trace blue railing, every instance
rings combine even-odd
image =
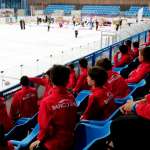
[[[113,63],[113,61],[112,57],[113,59],[114,54],[118,49],[121,44],[125,41],[129,39],[133,41],[135,41],[135,40],[140,42],[140,45],[146,42],[146,39],[148,31],[149,30],[142,32],[132,36],[119,42],[113,44],[105,48],[99,50],[93,53],[87,55],[84,57],[88,60],[88,64],[90,65],[94,65],[97,59],[101,57],[107,57],[111,59]],[[18,84],[12,87],[2,91],[2,92],[6,99],[7,99],[7,95],[9,99],[11,95],[11,94],[16,91],[20,88],[20,85]],[[75,69],[78,73],[79,71],[79,67],[78,63],[80,58],[77,59],[71,62],[75,64]],[[39,76],[41,76],[40,74]]]

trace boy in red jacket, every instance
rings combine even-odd
[[[121,45],[119,48],[120,52],[118,51],[114,56],[114,67],[120,67],[125,66],[125,65],[130,63],[131,61],[130,55],[129,55],[128,51],[128,47],[125,45]],[[119,59],[119,55],[121,55],[120,57]]]
[[[136,83],[143,79],[144,78],[146,74],[150,72],[150,47],[147,47],[145,48],[141,51],[139,56],[141,64],[140,62],[140,65],[136,68],[138,69],[133,70],[129,75],[128,79],[125,80],[129,83]]]
[[[120,116],[113,121],[111,125],[111,135],[115,150],[125,150],[129,149],[142,150],[150,149],[149,141],[150,129],[150,94],[148,95],[146,95],[144,99],[135,102],[133,101],[129,101],[121,107],[121,112],[126,115]]]
[[[134,42],[133,45],[134,58],[137,57],[138,57],[139,53],[139,42]]]
[[[71,93],[67,91],[66,86],[67,83],[69,78],[69,70],[67,67],[60,65],[54,65],[51,70],[49,75],[51,80],[53,84],[53,87],[51,95],[47,97],[41,102],[38,117],[38,121],[40,128],[39,134],[38,136],[38,140],[34,142],[30,145],[30,150],[33,150],[40,142],[44,143],[40,145],[42,150],[46,149],[49,150],[69,150],[71,147],[73,143],[74,131],[74,129],[76,122],[77,109],[74,97]]]
[[[6,107],[4,98],[1,96],[0,99],[0,122],[4,127],[4,132],[6,133],[7,132],[12,128],[13,124],[9,116],[8,115]]]
[[[37,98],[37,94],[36,89],[29,86],[29,80],[27,76],[22,76],[20,80],[20,84],[22,85],[22,88],[14,94],[13,99],[12,97],[12,102],[10,112],[11,117],[13,121],[22,117],[32,117],[38,110],[37,103],[38,99]]]
[[[87,107],[85,111],[81,117],[81,119],[92,120],[100,120],[108,118],[112,112],[114,112],[117,107],[115,103],[114,104],[114,99],[112,94],[104,85],[106,84],[108,77],[107,72],[102,68],[97,66],[90,69],[89,68],[87,80],[89,85],[92,86],[92,93],[89,97],[88,103]]]
[[[128,87],[127,83],[123,77],[119,74],[113,71],[112,70],[112,66],[111,61],[107,58],[101,58],[103,59],[99,59],[96,63],[96,67],[97,66],[104,68],[107,72],[108,76],[108,78],[107,82],[105,86],[108,87],[113,94],[114,96],[114,98],[122,98],[128,95],[129,90]]]
[[[84,58],[83,58],[79,60],[80,70],[80,74],[78,75],[76,84],[73,90],[74,93],[78,93],[82,90],[90,89],[89,88],[89,87],[87,83],[87,78],[86,80],[87,76],[87,72],[88,68],[87,70],[88,63],[86,59]]]

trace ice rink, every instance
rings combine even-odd
[[[101,48],[102,46],[101,31],[95,31],[95,29],[91,30],[84,29],[80,30],[79,28],[79,33],[78,38],[75,38],[74,32],[74,28],[51,28],[49,32],[47,30],[47,26],[43,24],[43,25],[38,26],[35,24],[26,25],[26,30],[21,30],[19,24],[8,25],[0,24],[0,52],[1,50],[0,57],[0,90],[5,89],[19,82],[19,78],[23,75],[31,76],[35,76],[44,72],[53,64],[63,64],[81,57],[93,52]],[[103,43],[103,47],[107,45],[109,43]]]

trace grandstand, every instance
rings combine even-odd
[[[139,51],[150,45],[150,17],[149,0],[131,0],[126,2],[123,0],[101,0],[97,1],[87,0],[70,1],[56,0],[6,0],[7,1],[0,0],[0,39],[1,43],[0,70],[0,94],[5,98],[6,102],[7,112],[9,113],[11,106],[14,93],[21,89],[19,82],[20,78],[24,75],[31,77],[38,77],[43,79],[43,74],[51,67],[55,64],[67,65],[73,63],[76,74],[78,77],[80,71],[79,62],[80,58],[86,58],[89,67],[94,66],[96,61],[101,58],[106,57],[110,59],[113,65],[115,63],[114,58],[120,46],[128,40],[135,42],[139,42]],[[91,149],[96,150],[101,146],[101,141],[106,140],[106,143],[110,143],[107,150],[112,146],[109,137],[114,131],[109,127],[113,125],[114,116],[119,112],[119,108],[129,100],[127,99],[137,100],[141,99],[149,93],[150,88],[150,72],[148,71],[146,75],[136,83],[128,83],[129,92],[127,97],[115,99],[115,104],[119,107],[109,117],[102,120],[79,120],[75,129],[75,139],[73,148],[67,150],[89,150]],[[35,140],[40,130],[39,125],[37,122],[37,113],[32,117],[19,118],[16,122],[15,126],[9,132],[5,133],[5,138],[13,144],[16,150],[21,150],[28,149],[30,144]],[[78,114],[82,114],[88,104],[87,100],[92,92],[93,91],[85,89],[76,94],[72,89],[78,109]],[[124,77],[128,71],[136,68],[137,58],[124,66],[112,68],[117,72]],[[37,83],[32,83],[38,93],[38,98],[42,100],[45,87]],[[132,107],[132,111],[136,111],[136,115],[141,116],[149,120],[149,114],[144,115],[136,109],[137,105],[133,102]],[[25,21],[25,30],[21,30],[20,20]],[[75,30],[78,30],[79,35],[75,39]],[[146,135],[145,130],[142,124],[140,127]],[[133,142],[133,145],[130,143],[133,150],[136,142]],[[118,54],[118,60],[120,60],[122,56]],[[129,135],[134,136],[130,131]],[[133,50],[133,46],[131,46],[131,51]],[[48,32],[48,24],[50,28]],[[98,22],[98,28],[97,26],[96,22]],[[22,136],[20,133],[22,130]]]

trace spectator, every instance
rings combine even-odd
[[[12,127],[13,125],[11,120],[9,116],[8,115],[5,103],[4,98],[3,98],[1,93],[0,100],[0,122],[4,127],[4,131],[5,133],[9,131]]]
[[[146,74],[150,72],[150,47],[147,47],[143,49],[140,53],[139,57],[139,61],[141,62],[139,66],[138,65],[137,69],[133,70],[129,75],[128,79],[125,80],[129,83],[136,83],[138,82],[145,77]]]
[[[120,116],[113,121],[111,125],[111,135],[115,150],[127,150],[131,149],[140,150],[142,149],[145,150],[150,148],[149,142],[150,128],[150,94],[148,95],[146,95],[145,98],[139,101],[134,102],[132,101],[127,102],[125,105],[123,105],[121,110],[121,112],[126,115]]]
[[[134,58],[134,53],[131,48],[132,42],[131,40],[128,40],[125,42],[127,47],[128,47],[128,54],[130,55],[130,59],[133,60]]]
[[[121,67],[125,65],[130,63],[131,59],[130,60],[130,55],[128,53],[128,47],[125,45],[121,45],[119,48],[120,52],[118,51],[114,56],[114,66],[117,67]],[[120,58],[119,60],[119,55],[121,55]]]
[[[44,77],[40,78],[42,77],[39,77],[29,78],[30,81],[40,85],[44,86],[45,90],[44,91],[43,97],[41,98],[43,98],[50,95],[52,87],[52,86],[51,82],[49,78],[51,78],[49,76],[50,72],[50,68],[44,75]]]
[[[5,139],[4,133],[5,135],[5,130],[3,124],[0,124],[0,150],[14,150],[14,149],[13,145],[9,142],[8,143]]]
[[[79,61],[80,69],[80,73],[78,77],[77,76],[77,81],[75,86],[73,90],[74,93],[77,93],[81,91],[82,90],[90,89],[89,88],[87,82],[87,78],[86,80],[87,76],[87,69],[88,63],[86,59],[85,58],[81,58]]]
[[[81,117],[81,119],[92,120],[100,120],[108,118],[110,115],[117,107],[114,102],[114,99],[112,94],[104,85],[106,84],[108,77],[107,72],[102,68],[97,66],[90,69],[89,68],[87,80],[89,85],[92,86],[92,94],[89,96],[88,105],[85,111]]]
[[[10,114],[12,118],[13,121],[15,121],[20,118],[23,117],[31,117],[38,111],[37,102],[38,98],[37,100],[37,94],[36,89],[29,86],[29,80],[27,76],[22,76],[20,80],[20,83],[22,87],[20,90],[15,93],[12,99],[11,109],[10,110]]]
[[[40,128],[39,134],[38,136],[38,140],[34,142],[30,145],[30,150],[33,150],[36,146],[40,144],[41,149],[44,150],[44,149],[51,150],[69,150],[71,147],[73,143],[73,133],[76,122],[76,110],[77,110],[74,97],[71,93],[68,92],[66,88],[65,88],[69,78],[69,69],[64,66],[60,65],[54,65],[51,70],[50,73],[50,77],[54,87],[53,87],[51,95],[45,98],[41,103],[38,117],[38,121]]]
[[[112,66],[111,61],[107,58],[101,58],[103,59],[99,59],[96,63],[96,66],[99,66],[103,68],[107,71],[108,77],[107,84],[106,82],[106,87],[108,87],[113,94],[115,98],[122,98],[128,95],[129,90],[128,87],[127,83],[123,77],[117,73],[113,71],[112,70]]]
[[[68,79],[67,89],[71,90],[71,92],[74,87],[76,82],[76,76],[74,68],[74,63],[73,65],[72,63],[68,65],[68,67],[70,70],[69,81]]]
[[[134,42],[133,45],[134,58],[137,57],[138,57],[139,53],[139,42]]]

